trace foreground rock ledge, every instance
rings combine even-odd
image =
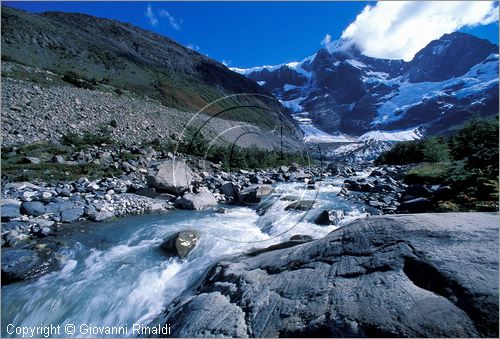
[[[265,252],[254,257],[246,256],[220,262],[211,269],[194,292],[171,303],[158,322],[172,324],[172,337],[232,336],[237,337],[317,336],[326,337],[388,337],[466,337],[485,336],[498,337],[498,285],[498,215],[486,213],[451,213],[385,216],[362,219],[335,231],[321,239],[289,248]]]

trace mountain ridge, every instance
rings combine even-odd
[[[120,95],[124,91],[140,98],[150,98],[158,101],[165,107],[195,113],[201,110],[207,115],[254,125],[261,129],[261,133],[269,133],[282,123],[284,132],[291,143],[301,143],[302,135],[288,111],[268,92],[253,81],[230,70],[222,64],[159,34],[122,22],[78,13],[48,12],[37,14],[2,6],[2,59],[4,67],[2,75],[50,86],[74,84],[105,91],[112,90]],[[19,69],[25,66],[53,73],[48,80],[37,72]],[[12,71],[10,64],[17,65]]]
[[[377,130],[401,132],[419,129],[422,134],[434,134],[447,133],[450,128],[474,117],[491,116],[498,113],[498,46],[487,41],[465,33],[454,32],[431,42],[408,61],[373,58],[362,54],[355,46],[330,50],[322,48],[316,53],[300,62],[246,69],[232,69],[256,81],[267,90],[271,92],[295,112],[295,118],[305,127],[312,126],[332,135],[344,134],[359,136]],[[472,92],[464,95],[468,89]],[[435,84],[442,83],[442,88]]]

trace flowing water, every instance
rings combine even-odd
[[[64,266],[61,271],[51,273],[35,280],[15,283],[2,288],[2,337],[15,336],[6,332],[6,325],[22,326],[75,325],[86,324],[96,326],[130,326],[134,323],[146,324],[159,315],[166,305],[199,280],[208,267],[224,257],[232,256],[285,241],[295,234],[306,234],[318,239],[350,220],[364,216],[361,206],[337,197],[343,179],[322,182],[318,190],[306,190],[304,183],[292,183],[280,184],[275,187],[276,193],[260,206],[268,206],[264,215],[260,216],[253,207],[227,207],[227,213],[222,214],[209,210],[200,212],[175,210],[165,214],[145,215],[122,218],[113,222],[93,224],[72,236],[74,245],[65,253]],[[298,196],[304,199],[315,199],[317,207],[346,211],[347,218],[337,226],[320,226],[310,222],[312,212],[284,211],[290,201],[280,200],[286,196]],[[162,241],[171,234],[186,229],[198,230],[201,234],[197,245],[187,259],[166,258],[158,248]]]

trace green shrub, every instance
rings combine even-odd
[[[386,164],[399,165],[424,162],[445,162],[450,160],[450,153],[447,141],[444,137],[430,137],[425,139],[413,141],[407,141],[396,143],[391,150],[382,153],[375,161],[376,164]]]
[[[10,181],[28,181],[32,182],[36,180],[48,182],[56,182],[66,180],[75,180],[83,176],[87,177],[91,180],[120,175],[121,171],[113,168],[105,168],[99,165],[94,164],[72,165],[68,164],[50,163],[45,162],[38,164],[2,164],[2,177],[7,179]]]
[[[62,140],[63,145],[72,145],[78,148],[82,148],[90,146],[98,146],[102,144],[112,145],[114,142],[107,127],[100,127],[97,132],[91,132],[87,131],[81,135],[71,132],[63,135]]]
[[[423,163],[409,170],[404,180],[408,183],[414,183],[435,184],[442,183],[446,180],[447,176],[453,165],[449,162],[442,162],[438,163]]]
[[[405,177],[406,183],[433,184],[439,184],[450,185],[456,196],[447,204],[436,205],[436,210],[456,210],[458,205],[461,210],[494,210],[498,207],[499,191],[499,143],[499,127],[498,118],[487,120],[474,120],[468,123],[455,134],[447,139],[443,137],[431,137],[421,140],[396,143],[390,151],[382,153],[375,164],[407,164],[414,163],[419,164],[408,171]]]
[[[84,88],[92,90],[96,89],[98,84],[98,81],[94,78],[90,80],[84,79],[74,72],[70,71],[68,71],[63,75],[62,80],[75,86],[80,88]]]
[[[261,149],[255,146],[244,148],[236,145],[222,144],[210,146],[210,142],[201,131],[197,132],[194,130],[188,130],[184,139],[185,141],[179,143],[178,151],[203,158],[215,163],[222,163],[224,170],[269,168],[296,163],[304,165],[308,164],[308,157],[300,153],[293,153],[283,152],[283,155],[278,149],[270,150]]]

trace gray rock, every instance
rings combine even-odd
[[[186,258],[188,255],[194,248],[200,236],[198,232],[194,230],[186,230],[177,233],[171,236],[164,241],[160,246],[163,251],[168,255],[172,255],[177,256],[181,258]]]
[[[77,221],[80,217],[82,217],[84,213],[84,209],[80,207],[75,208],[67,209],[61,211],[60,215],[61,219],[61,222],[69,223]]]
[[[313,200],[300,200],[292,203],[287,206],[286,206],[285,210],[291,210],[304,211],[309,210],[313,208],[315,204],[315,201]]]
[[[104,221],[112,218],[115,217],[114,213],[109,211],[103,211],[101,212],[96,212],[92,214],[92,220],[96,221],[97,222]]]
[[[214,196],[208,191],[203,190],[198,193],[194,194],[195,193],[186,193],[181,197],[177,198],[175,201],[175,207],[177,208],[191,210],[201,210],[212,206],[216,206],[217,202]]]
[[[263,182],[263,178],[258,175],[254,175],[250,177],[250,182],[253,184],[262,184]]]
[[[312,216],[311,221],[318,225],[329,225],[331,224],[330,217],[328,210],[322,210],[320,211],[314,211],[317,213],[312,213]]]
[[[52,193],[50,192],[44,191],[46,192],[42,192],[41,199],[42,201],[49,202],[52,198]]]
[[[20,209],[19,205],[7,204],[1,206],[1,220],[4,221],[8,221],[12,219],[20,217]]]
[[[41,160],[39,158],[35,157],[31,157],[25,156],[27,157],[23,157],[20,161],[20,163],[27,164],[40,164]]]
[[[33,202],[23,202],[21,206],[21,213],[24,214],[31,216],[40,216],[48,212],[45,206],[42,202],[35,201]]]
[[[239,192],[239,188],[234,183],[230,182],[224,182],[219,189],[220,193],[232,198],[238,197]]]
[[[2,250],[1,256],[2,260],[2,269],[1,273],[2,277],[2,285],[6,285],[11,283],[17,281],[35,278],[52,271],[59,269],[59,264],[57,260],[53,249],[47,246],[39,246],[35,249],[20,249]]]
[[[273,191],[272,186],[268,185],[253,185],[248,187],[239,193],[239,200],[246,204],[256,204],[261,202],[263,197],[270,195]]]
[[[433,192],[433,194],[432,198],[436,200],[447,200],[453,197],[453,191],[450,186],[444,186],[439,188]]]
[[[405,191],[404,190],[403,195],[409,195],[415,197],[428,197],[432,195],[432,191],[425,186],[420,184],[415,184],[407,187]]]
[[[280,166],[279,171],[282,173],[287,173],[289,171],[289,167],[287,166]]]
[[[189,166],[183,161],[177,159],[175,160],[167,160],[158,165],[156,169],[152,171],[152,173],[147,175],[147,181],[148,185],[157,189],[171,194],[178,195],[189,189],[193,177],[193,173]]]
[[[362,219],[338,229],[321,239],[286,248],[221,261],[210,269],[191,293],[187,293],[171,302],[159,320],[149,325],[179,322],[175,327],[173,336],[215,336],[219,335],[261,337],[466,337],[498,337],[499,322],[498,267],[498,215],[486,213],[449,213],[373,217]]]
[[[37,218],[30,220],[30,222],[35,224],[42,228],[45,227],[51,227],[54,223],[54,221],[40,218]]]
[[[299,241],[306,242],[311,241],[313,240],[311,236],[307,235],[303,235],[299,234],[297,235],[293,235],[295,236],[290,237],[290,241]]]
[[[63,156],[61,155],[56,155],[50,160],[55,163],[59,163],[61,164],[65,163],[65,160]]]
[[[421,197],[402,202],[398,207],[398,211],[409,213],[418,213],[425,212],[429,210],[431,206],[431,202],[426,198]]]

